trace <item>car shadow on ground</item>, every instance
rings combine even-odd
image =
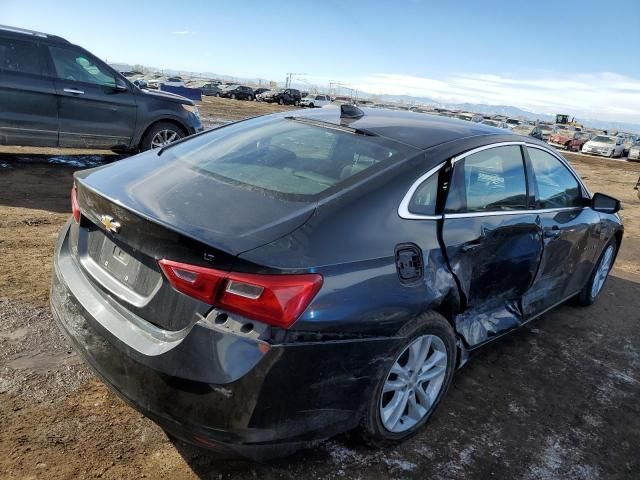
[[[65,154],[61,155],[41,154],[14,154],[0,153],[0,205],[12,207],[26,208],[59,213],[70,213],[70,190],[73,183],[73,172],[103,165],[125,158],[124,156],[110,154],[100,155],[73,155]]]
[[[365,445],[356,434],[344,434],[288,457],[263,463],[230,459],[178,442],[174,443],[176,449],[198,478],[238,478],[323,477],[331,474],[348,478],[422,477],[429,474],[439,478],[488,478],[498,472],[505,478],[582,478],[581,472],[597,472],[605,478],[640,470],[640,458],[634,454],[635,445],[640,444],[640,410],[636,404],[640,393],[640,302],[637,292],[640,287],[640,277],[613,274],[596,303],[589,308],[574,306],[568,302],[475,353],[467,367],[459,371],[447,396],[425,429],[401,444],[384,449],[373,449]]]

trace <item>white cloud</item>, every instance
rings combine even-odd
[[[608,72],[591,74],[581,74],[563,77],[515,78],[500,75],[474,74],[457,75],[442,79],[394,74],[375,74],[351,81],[352,85],[359,90],[380,94],[412,95],[428,97],[443,103],[459,103],[466,102],[516,106],[537,113],[566,113],[580,117],[640,123],[640,80]]]
[[[180,31],[176,31],[172,32],[172,34],[177,35],[192,35],[196,33],[188,30],[182,30]]]

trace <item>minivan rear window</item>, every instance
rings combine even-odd
[[[396,161],[418,151],[413,148],[379,137],[359,134],[329,126],[325,127],[316,123],[304,122],[281,118],[258,118],[226,126],[172,147],[166,152],[201,172],[238,184],[282,194],[309,196],[315,196],[340,185],[356,175],[362,175],[381,164]]]

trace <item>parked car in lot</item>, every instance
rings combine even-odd
[[[622,138],[614,136],[599,135],[584,143],[582,149],[582,153],[601,155],[609,157],[621,157],[623,153],[624,147]]]
[[[483,117],[479,114],[462,112],[455,115],[455,117],[461,120],[469,121],[478,123],[483,121]]]
[[[529,136],[535,138],[539,140],[543,140],[542,130],[536,125],[519,125],[512,128],[513,132],[522,135]]]
[[[271,96],[265,99],[267,101],[278,103],[281,105],[299,105],[302,98],[300,91],[296,89],[289,88],[283,90],[277,91]]]
[[[640,161],[640,141],[636,141],[634,145],[630,147],[627,158],[628,160],[639,161]]]
[[[56,36],[10,27],[0,27],[0,143],[5,144],[30,146],[111,149],[122,151],[145,150],[166,145],[171,142],[202,130],[198,109],[192,101],[186,98],[164,92],[152,92],[135,86],[119,73],[84,49]]]
[[[543,140],[548,142],[550,138],[550,137],[553,133],[553,127],[550,125],[544,124],[539,125]]]
[[[222,88],[220,96],[223,97],[240,100],[248,100],[252,101],[255,97],[252,88],[246,86],[236,85],[229,85]]]
[[[636,144],[638,140],[635,136],[627,136],[623,138],[623,155],[627,155],[630,150],[632,146]]]
[[[575,130],[567,130],[561,129],[549,136],[549,144],[558,148],[563,148],[569,151],[574,151],[579,152],[587,140],[581,133]]]
[[[586,306],[597,300],[612,266],[623,234],[618,201],[600,193],[591,194],[566,160],[541,141],[489,127],[436,116],[344,105],[340,108],[275,114],[223,126],[153,153],[149,152],[107,166],[76,172],[72,196],[73,216],[61,231],[55,252],[51,303],[54,317],[78,351],[111,387],[174,436],[204,447],[263,459],[282,455],[305,444],[359,426],[367,437],[386,442],[403,440],[424,425],[447,392],[456,369],[466,363],[470,352],[530,321],[568,298]]]
[[[490,119],[485,119],[480,122],[484,125],[495,127],[497,128],[508,129],[509,127],[507,123],[503,121]]]
[[[257,99],[257,96],[265,92],[269,91],[269,89],[267,88],[262,87],[260,88],[254,89],[254,94]]]
[[[220,97],[222,93],[222,88],[221,90],[220,85],[212,83],[207,83],[200,87],[203,96],[211,96]]]
[[[273,96],[276,92],[273,90],[267,90],[265,91],[260,93],[256,95],[256,100],[259,101],[263,101],[270,102]]]
[[[330,104],[332,99],[327,95],[308,95],[300,100],[300,105],[304,107],[314,108],[315,107],[323,107]]]

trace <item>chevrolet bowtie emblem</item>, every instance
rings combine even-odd
[[[103,224],[107,231],[114,233],[118,233],[120,229],[121,225],[119,222],[115,221],[113,217],[108,215],[102,215],[101,218],[101,223]]]

